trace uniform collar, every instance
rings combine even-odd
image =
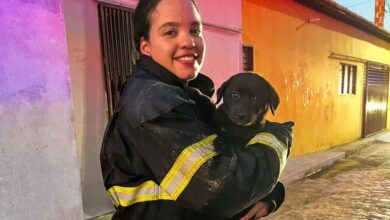
[[[171,85],[178,86],[182,88],[186,86],[187,82],[178,78],[178,77],[168,70],[155,61],[149,56],[145,55],[140,55],[139,60],[138,58],[137,65],[138,67],[143,69],[157,78],[161,81]]]

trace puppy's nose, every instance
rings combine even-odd
[[[247,117],[247,114],[242,112],[238,112],[237,115],[237,116],[239,119],[243,119]]]

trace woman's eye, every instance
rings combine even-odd
[[[200,28],[195,28],[191,30],[191,34],[199,36],[197,35],[201,35],[202,31]]]
[[[171,30],[169,31],[167,31],[163,34],[166,36],[173,36],[177,33],[175,31]]]
[[[232,98],[235,100],[240,98],[240,97],[239,93],[235,92],[232,93]]]

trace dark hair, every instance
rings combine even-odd
[[[140,41],[143,36],[147,41],[149,39],[150,25],[150,21],[151,15],[154,11],[161,0],[139,0],[139,1],[135,10],[134,17],[134,23],[135,43],[136,49],[139,53],[140,47]],[[198,8],[196,3],[195,0],[191,0],[191,1],[198,12]]]

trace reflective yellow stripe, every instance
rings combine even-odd
[[[155,182],[151,181],[147,181],[138,186],[132,187],[113,186],[107,190],[107,191],[116,206],[129,206],[135,203],[140,202],[160,200],[173,200],[171,196],[170,196],[163,190]]]
[[[280,164],[280,168],[279,177],[285,166],[287,158],[287,147],[282,143],[273,135],[271,133],[267,133],[263,132],[265,133],[258,133],[255,137],[251,139],[247,145],[247,146],[258,143],[265,145],[270,147],[276,151],[279,158]]]
[[[212,144],[218,135],[212,135],[184,149],[179,156],[170,170],[161,183],[161,187],[152,181],[147,181],[138,186],[132,187],[113,186],[107,190],[108,193],[116,206],[129,206],[135,203],[148,201],[163,200],[176,200],[180,195],[189,183],[193,176],[202,165],[209,159],[217,154]],[[270,133],[258,133],[246,146],[258,143],[263,144],[270,147],[276,151],[280,161],[280,174],[284,168],[286,161],[287,148]]]
[[[212,135],[192,145],[183,150],[166,176],[161,183],[161,187],[166,192],[175,200],[176,200],[189,183],[196,171],[209,159],[216,155],[216,153],[212,144],[215,139],[218,135]]]
[[[170,170],[161,183],[161,187],[152,181],[147,181],[136,187],[128,187],[114,186],[108,189],[107,191],[116,206],[129,206],[135,203],[140,202],[160,200],[176,200],[188,184],[197,170],[209,159],[217,154],[214,149],[212,143],[218,135],[212,135],[184,149],[179,156]]]

